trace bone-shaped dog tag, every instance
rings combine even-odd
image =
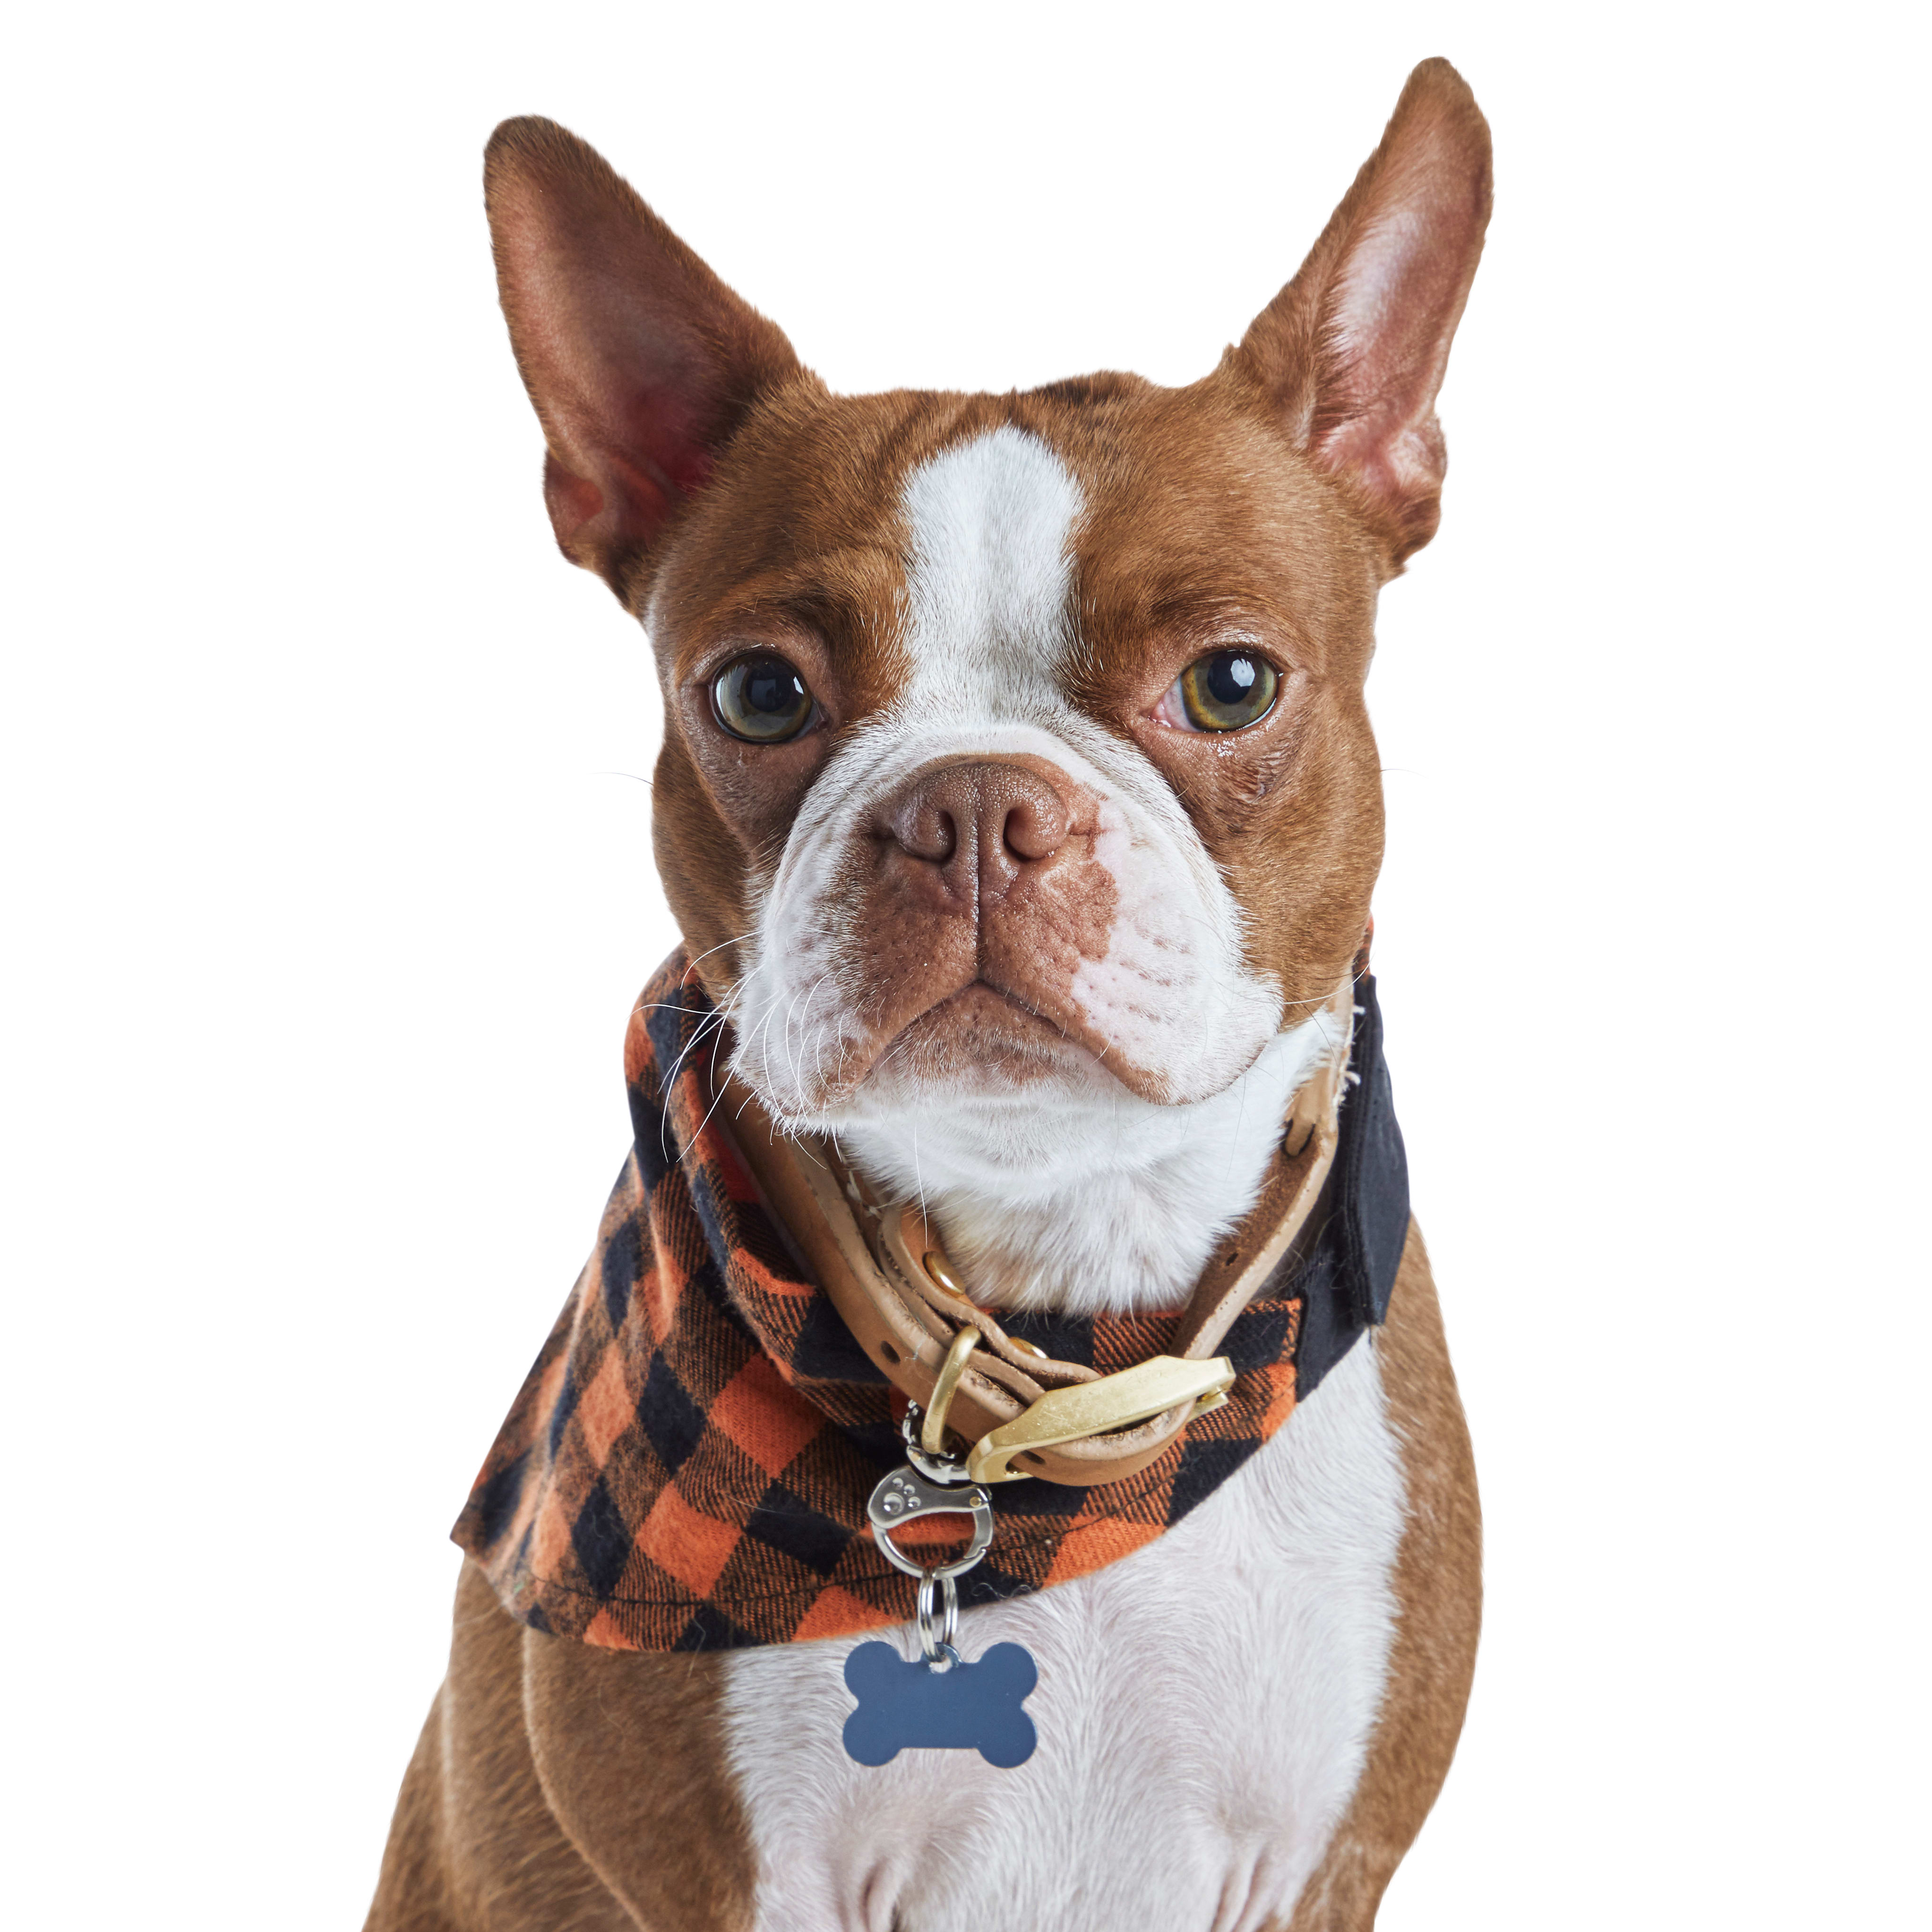
[[[1037,1665],[1028,1651],[1012,1642],[994,1644],[975,1662],[959,1661],[948,1645],[949,1660],[935,1666],[922,1658],[907,1660],[888,1643],[874,1641],[857,1646],[848,1654],[843,1670],[847,1686],[860,1701],[843,1726],[844,1748],[855,1762],[869,1766],[884,1766],[904,1748],[976,1748],[986,1762],[1001,1768],[1018,1766],[1032,1755],[1037,1742],[1035,1727],[1021,1705],[1038,1683]]]

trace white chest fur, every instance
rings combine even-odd
[[[1371,1341],[1359,1343],[1271,1442],[1181,1524],[1129,1559],[1039,1595],[965,1613],[959,1646],[969,1658],[1000,1639],[1023,1642],[1038,1660],[1040,1683],[1028,1702],[1041,1742],[1025,1766],[999,1771],[969,1750],[913,1750],[873,1769],[844,1756],[841,1730],[853,1703],[841,1673],[852,1639],[748,1651],[731,1658],[724,1699],[729,1748],[760,1862],[760,1932],[980,1932],[1018,1925],[1099,1932],[1138,1924],[1170,1932],[1250,1932],[1286,1918],[1350,1799],[1382,1696],[1394,1621],[1391,1575],[1406,1514],[1403,1479]]]

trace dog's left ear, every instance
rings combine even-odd
[[[486,149],[485,195],[501,295],[517,362],[547,437],[544,497],[560,547],[572,560],[602,575],[622,600],[634,602],[648,582],[662,533],[687,499],[704,486],[718,457],[761,396],[806,374],[783,333],[733,292],[652,211],[595,150],[554,122],[529,116],[500,125]]]
[[[1483,245],[1492,200],[1491,150],[1488,127],[1466,83],[1448,62],[1435,58],[1418,66],[1408,80],[1384,136],[1296,276],[1252,325],[1229,361],[1259,388],[1297,442],[1322,467],[1340,478],[1387,548],[1392,568],[1429,540],[1436,527],[1447,454],[1433,406]]]

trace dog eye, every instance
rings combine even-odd
[[[756,655],[736,660],[718,675],[712,686],[713,706],[720,722],[733,736],[756,743],[776,743],[796,737],[812,716],[813,698],[802,678],[789,662],[773,655]]]
[[[1197,660],[1182,674],[1177,686],[1186,718],[1196,729],[1220,733],[1235,730],[1257,722],[1271,709],[1277,694],[1279,679],[1274,668],[1258,656],[1243,650],[1221,651]]]

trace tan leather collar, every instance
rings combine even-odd
[[[771,1206],[802,1250],[824,1290],[871,1360],[913,1402],[925,1406],[962,1328],[976,1329],[979,1343],[958,1378],[946,1418],[955,1434],[974,1444],[1018,1422],[1050,1391],[1105,1380],[1087,1365],[1056,1360],[1004,1333],[994,1315],[967,1299],[916,1204],[878,1202],[823,1137],[781,1136],[748,1090],[728,1079],[723,1099],[740,1147]],[[1173,1341],[1174,1354],[1187,1362],[1209,1362],[1234,1322],[1304,1232],[1334,1160],[1353,1011],[1353,971],[1327,1003],[1342,1042],[1297,1093],[1257,1202],[1233,1237],[1221,1244],[1198,1280]],[[1136,1473],[1168,1449],[1193,1417],[1220,1398],[1189,1398],[1115,1432],[1021,1450],[1001,1473],[1082,1486],[1112,1482]]]

